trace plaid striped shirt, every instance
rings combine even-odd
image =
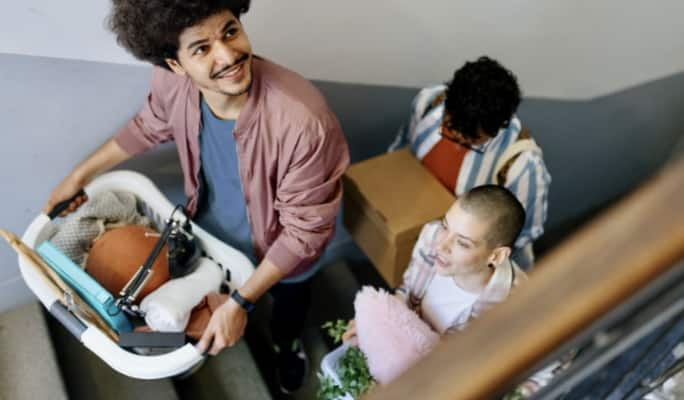
[[[543,227],[547,214],[547,199],[551,178],[541,156],[533,151],[524,151],[514,161],[506,174],[506,179],[503,185],[519,199],[526,211],[526,219],[523,229],[515,243],[514,259],[526,270],[533,265],[533,255],[530,249],[527,253],[521,250],[543,233]],[[446,86],[438,85],[422,89],[413,101],[411,116],[408,125],[402,126],[395,140],[390,147],[390,151],[409,145],[412,152],[421,161],[442,138],[440,131],[444,109],[444,101],[431,108],[433,101],[446,90]],[[517,140],[522,128],[521,123],[517,116],[513,116],[508,127],[501,129],[495,137],[478,146],[473,146],[476,150],[468,150],[459,169],[454,195],[459,196],[478,185],[497,184],[495,167],[506,149]]]
[[[406,302],[411,309],[419,311],[423,299],[435,274],[434,258],[429,256],[433,251],[435,237],[441,225],[441,221],[432,221],[424,226],[413,249],[410,263],[404,274],[402,285],[396,291]],[[463,330],[467,325],[468,320],[479,316],[482,312],[507,298],[512,289],[527,279],[527,275],[512,260],[508,259],[496,267],[494,273],[487,284],[484,290],[471,308],[469,317],[465,322],[454,321],[451,326],[447,329],[446,333]]]

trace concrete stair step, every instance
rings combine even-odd
[[[241,340],[233,347],[225,350],[215,357],[208,357],[205,363],[198,371],[183,379],[176,379],[176,388],[181,399],[204,400],[216,400],[220,399],[231,400],[271,400],[268,389],[257,367],[254,359],[245,341]]]
[[[202,367],[187,377],[152,381],[136,380],[117,373],[84,347],[53,318],[47,315],[37,303],[4,315],[0,319],[0,344],[3,348],[21,348],[20,342],[36,356],[26,350],[0,352],[0,400],[47,398],[54,399],[141,399],[145,400],[206,399],[226,399],[255,400],[283,398],[276,388],[268,322],[270,318],[270,299],[266,296],[250,319],[250,348],[244,340],[216,357],[210,357]],[[318,387],[316,375],[321,359],[330,349],[319,327],[326,320],[351,317],[353,297],[360,286],[349,265],[343,262],[336,262],[319,272],[312,282],[313,301],[303,338],[311,361],[310,374],[303,389],[287,398],[296,400],[314,398]],[[19,358],[29,360],[30,367],[9,369],[5,366],[17,364]],[[11,326],[14,332],[16,326],[20,327],[20,334],[14,333],[11,339],[4,339]],[[36,340],[39,335],[26,336],[25,332],[42,332],[42,339]],[[14,383],[22,379],[28,381],[21,384]],[[254,358],[260,362],[258,368]],[[42,382],[34,387],[34,382]]]
[[[48,317],[48,324],[67,392],[70,400],[89,400],[93,399],[104,400],[175,400],[179,399],[172,379],[148,380],[138,380],[123,375],[113,370],[103,361],[91,352],[79,342],[57,321],[53,317]]]
[[[0,370],[0,400],[24,400],[45,399],[64,400],[68,399],[67,394],[60,372],[41,306],[34,302],[0,314]]]
[[[333,347],[332,341],[327,339],[320,326],[326,321],[338,319],[347,319],[353,317],[353,299],[360,286],[349,265],[343,261],[336,261],[322,268],[312,279],[312,300],[302,338],[310,363],[309,373],[303,387],[299,390],[289,395],[282,395],[278,387],[275,368],[275,358],[272,348],[272,341],[269,329],[272,300],[268,295],[260,299],[255,310],[250,317],[246,335],[250,350],[257,362],[260,371],[267,383],[272,396],[277,399],[300,400],[315,399],[319,386],[319,382],[316,375],[319,371],[320,361]]]

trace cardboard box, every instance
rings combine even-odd
[[[403,274],[409,263],[413,247],[424,224],[432,220],[441,218],[456,199],[406,148],[394,152],[381,155],[350,166],[344,177],[344,223],[354,240],[370,259],[381,275],[392,288],[401,284]]]

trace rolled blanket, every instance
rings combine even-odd
[[[386,384],[397,377],[430,351],[439,342],[439,335],[435,332],[399,299],[385,291],[366,286],[357,295],[354,302],[356,326],[359,348],[366,356],[370,373],[380,384]]]
[[[144,298],[140,305],[141,310],[145,312],[145,322],[152,330],[166,332],[175,332],[184,331],[189,321],[192,309],[201,302],[206,295],[212,292],[217,292],[224,278],[223,270],[209,258],[203,257],[198,260],[199,265],[194,272],[184,277],[170,280]]]

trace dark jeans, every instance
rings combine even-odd
[[[300,337],[303,330],[311,297],[311,289],[310,278],[304,281],[296,283],[279,283],[272,287],[269,292],[273,298],[273,304],[270,327],[273,342],[283,350],[290,349],[292,342]]]

